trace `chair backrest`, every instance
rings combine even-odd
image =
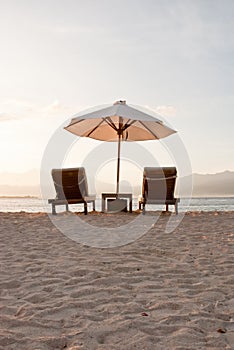
[[[57,169],[53,169],[51,173],[53,179],[56,192],[56,199],[81,199],[85,196],[88,196],[88,187],[85,169],[82,167],[79,168]]]
[[[177,171],[175,167],[145,167],[144,169],[143,178],[142,195],[144,199],[151,200],[174,200],[174,192],[176,179],[177,175]]]

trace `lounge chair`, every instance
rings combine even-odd
[[[143,175],[142,196],[139,201],[139,210],[143,209],[143,215],[145,212],[145,208],[146,204],[166,204],[166,211],[168,211],[168,205],[174,205],[176,214],[178,214],[178,204],[180,201],[180,199],[174,197],[174,192],[176,179],[177,175],[177,171],[175,167],[145,167]]]
[[[88,211],[87,206],[88,203],[92,203],[93,207],[93,210],[95,210],[95,196],[88,195],[88,187],[85,169],[82,167],[78,168],[58,169],[53,169],[51,173],[53,179],[56,192],[56,199],[48,199],[48,203],[52,204],[52,214],[55,215],[56,211],[55,209],[56,205],[65,205],[68,212],[68,204],[75,204],[84,203],[84,212],[87,216]]]

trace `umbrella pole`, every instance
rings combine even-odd
[[[120,165],[120,152],[121,136],[123,135],[119,134],[118,137],[118,151],[117,166],[117,181],[116,192],[118,198],[119,190],[119,181]]]

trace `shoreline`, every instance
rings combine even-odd
[[[179,210],[179,215],[202,214],[217,214],[230,213],[234,213],[234,210],[199,210],[201,211],[195,210],[189,210],[185,212]],[[110,213],[106,212],[104,213],[100,211],[90,211],[89,210],[88,215],[111,215],[115,216],[120,215],[124,215],[128,216],[135,215],[139,215],[142,213],[138,210],[133,210],[132,213],[126,212]],[[25,210],[19,211],[1,211],[0,209],[0,214],[35,214],[51,215],[51,209],[49,212],[45,212],[39,211],[40,212],[30,211],[23,211]],[[161,215],[175,215],[174,211],[167,211],[169,212],[157,210],[153,211],[149,210],[145,213],[148,214],[157,214],[161,213]],[[80,211],[69,211],[69,213],[71,213],[75,215],[84,215],[84,212]],[[59,212],[55,215],[58,216],[66,213],[65,209],[64,211],[60,212]]]
[[[213,211],[234,211],[234,197],[222,197],[220,198],[202,198],[182,199],[181,200],[178,207],[179,213],[184,213],[188,211],[198,211],[198,212],[202,211],[206,212]],[[45,201],[40,199],[34,198],[0,198],[0,212],[18,212],[22,211],[29,212],[51,212],[51,206]],[[165,210],[165,206],[161,205],[155,206],[147,205],[147,211],[154,211]],[[70,205],[69,210],[73,212],[83,212],[83,205]],[[96,199],[96,210],[101,211],[102,206],[101,199]],[[134,210],[138,209],[138,199],[133,199],[132,205]],[[62,206],[57,208],[58,212],[64,211],[65,208]],[[169,206],[169,210],[173,211],[175,209],[171,206]],[[87,209],[91,210],[90,205]]]
[[[221,198],[234,198],[234,194],[229,195],[225,194],[224,195],[220,195],[216,194],[218,195],[197,195],[189,197],[185,196],[180,196],[180,199],[203,199],[208,198],[206,199],[212,198],[210,199]],[[0,195],[0,199],[5,199],[10,198],[8,199],[14,198],[21,199],[39,199],[44,200],[43,197],[35,195]],[[133,199],[138,199],[140,195],[133,195]],[[97,195],[97,199],[101,199],[101,194],[99,195]]]

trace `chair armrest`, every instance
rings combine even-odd
[[[96,195],[91,195],[87,196],[84,196],[84,200],[87,202],[91,201],[95,201],[96,199]]]

